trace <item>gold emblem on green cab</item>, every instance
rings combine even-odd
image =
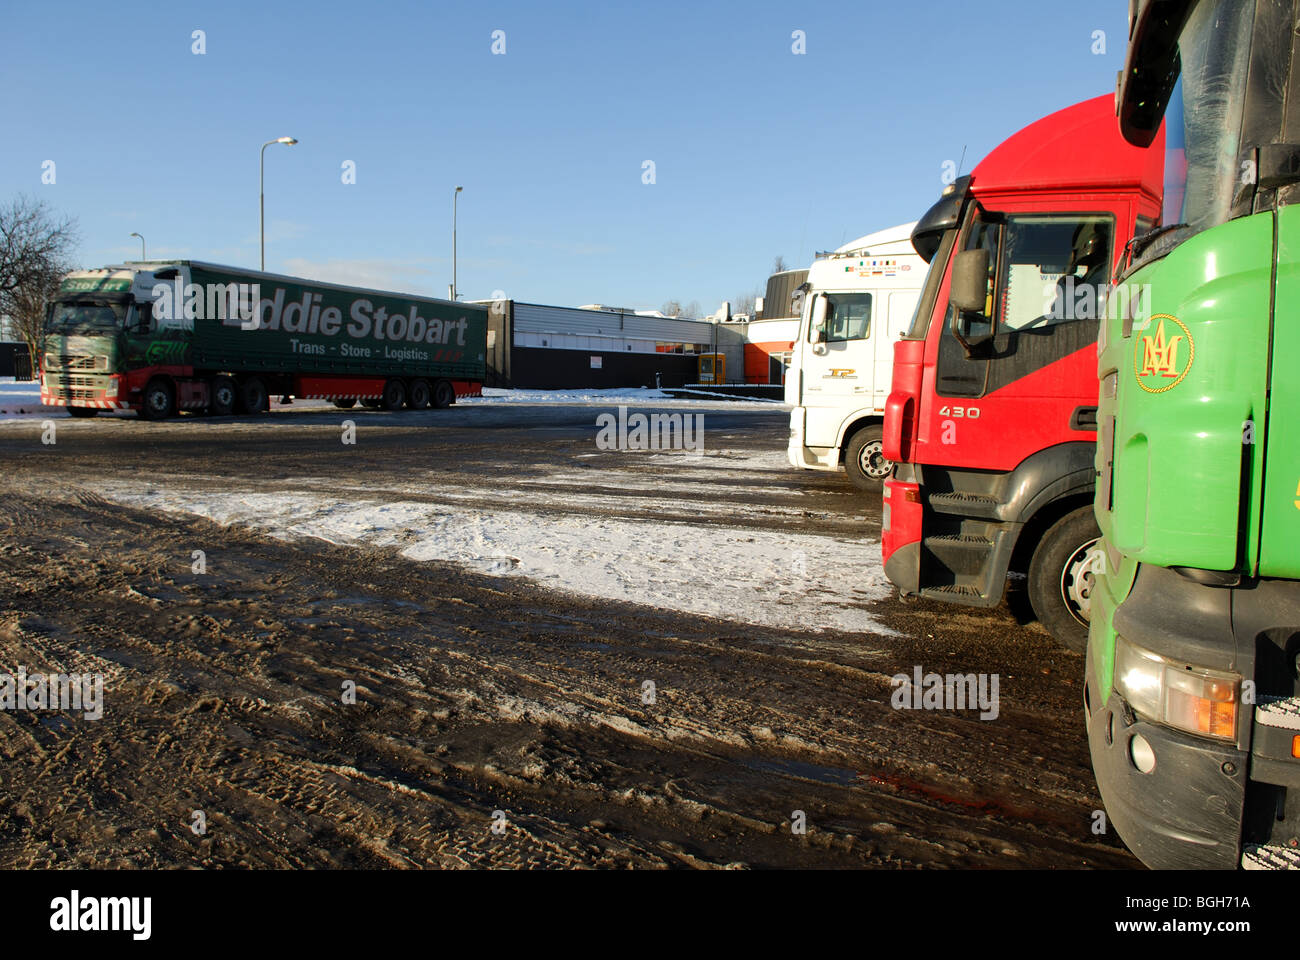
[[[1137,382],[1142,389],[1150,393],[1163,393],[1178,385],[1190,370],[1195,354],[1194,341],[1187,327],[1175,317],[1165,314],[1157,314],[1151,317],[1151,321],[1158,322],[1154,337],[1148,334],[1142,338],[1140,345],[1135,345],[1134,358],[1134,368]],[[1165,321],[1172,321],[1182,333],[1167,334]]]

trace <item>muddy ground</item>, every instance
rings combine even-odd
[[[415,562],[391,547],[278,538],[263,529],[125,505],[105,488],[290,491],[365,485],[368,492],[489,511],[517,504],[530,479],[562,475],[528,506],[542,515],[692,523],[704,539],[735,528],[846,538],[877,551],[879,502],[856,495],[841,476],[772,470],[762,485],[742,490],[726,473],[596,450],[591,406],[470,404],[420,414],[290,408],[258,420],[186,418],[155,425],[124,417],[57,421],[57,443],[43,445],[39,421],[0,423],[0,669],[103,673],[105,714],[97,722],[62,711],[0,711],[0,867],[1136,867],[1114,836],[1093,836],[1092,813],[1101,807],[1089,767],[1080,696],[1082,659],[1061,649],[1016,606],[984,611],[886,599],[870,605],[880,633],[782,629],[569,592],[437,561]],[[1000,716],[985,723],[972,711],[895,711],[889,678],[920,664],[926,671],[999,674]],[[781,410],[709,409],[710,444],[774,459],[784,450],[788,415]],[[359,443],[341,452],[338,425],[346,416],[358,423]],[[193,550],[205,550],[206,572],[193,573]],[[705,581],[728,577],[727,569],[699,569]],[[343,703],[345,685],[355,684],[356,704]]]

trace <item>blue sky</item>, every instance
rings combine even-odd
[[[669,299],[698,302],[704,312],[761,286],[777,254],[793,267],[860,235],[918,217],[939,195],[944,162],[966,156],[966,171],[1004,137],[1049,111],[1112,90],[1125,53],[1126,1],[1085,5],[1053,0],[828,4],[728,3],[248,3],[202,3],[143,4],[37,3],[8,6],[0,42],[0,103],[7,129],[0,155],[0,201],[27,192],[80,221],[80,265],[99,266],[140,255],[132,230],[146,235],[150,258],[185,257],[255,267],[258,261],[258,152],[261,142],[287,134],[301,143],[266,150],[267,266],[270,270],[444,296],[451,278],[452,191],[460,183],[458,287],[469,299],[504,293],[523,301],[656,308]],[[205,31],[206,54],[192,53],[194,30]],[[356,184],[342,184],[343,162],[355,162]],[[505,55],[492,54],[494,30],[505,32]],[[792,53],[794,30],[806,35],[806,54]],[[41,183],[46,160],[55,161],[55,184]],[[655,162],[655,184],[642,183],[645,160]],[[1096,30],[1106,31],[1106,53],[1094,54]]]

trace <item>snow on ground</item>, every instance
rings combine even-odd
[[[783,629],[835,629],[848,632],[893,633],[867,612],[868,605],[889,596],[891,591],[882,571],[878,541],[738,527],[700,526],[664,519],[640,519],[596,513],[542,513],[518,508],[519,500],[502,499],[512,506],[487,511],[463,505],[394,499],[346,499],[310,491],[263,492],[234,490],[215,492],[154,485],[142,492],[138,485],[110,483],[96,489],[100,494],[133,507],[201,515],[223,525],[239,524],[262,530],[279,539],[316,538],[337,544],[393,548],[412,560],[450,562],[492,576],[524,576],[544,587],[603,600],[623,601]]]
[[[629,387],[598,389],[546,390],[490,388],[485,387],[481,398],[471,398],[457,403],[520,404],[551,403],[570,404],[652,404],[656,406],[694,405],[700,403],[720,403],[719,398],[702,392],[698,398],[676,398],[659,389],[640,387]],[[745,398],[740,400],[723,400],[727,407],[771,407],[778,402],[770,400]]]
[[[47,407],[41,404],[39,381],[20,382],[11,377],[2,377],[0,381],[0,420],[23,419],[47,416],[52,413],[67,413],[56,407]]]
[[[491,406],[547,403],[573,405],[652,405],[660,407],[694,407],[723,404],[725,409],[772,408],[777,403],[767,400],[721,400],[703,395],[697,398],[672,398],[659,389],[627,388],[561,390],[540,390],[484,388],[482,397],[458,400],[458,404]],[[41,405],[39,381],[17,382],[12,378],[0,378],[0,422],[57,415],[68,417],[65,407]],[[304,410],[322,408],[335,409],[331,402],[320,400],[296,400],[289,409]],[[283,409],[276,399],[272,399],[272,410]]]

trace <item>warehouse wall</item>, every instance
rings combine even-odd
[[[631,313],[546,306],[506,300],[482,302],[489,307],[486,386],[540,389],[577,389],[590,388],[680,386],[698,381],[698,354],[711,351],[716,340],[720,351],[727,352],[729,368],[737,380],[743,365],[742,338],[732,330],[719,335],[711,322],[640,316]]]
[[[656,374],[662,387],[674,387],[696,382],[698,375],[698,359],[696,355],[577,350],[521,347],[515,346],[511,353],[511,387],[545,389],[568,389],[630,387],[656,387]],[[600,368],[592,368],[592,357],[599,358]]]

